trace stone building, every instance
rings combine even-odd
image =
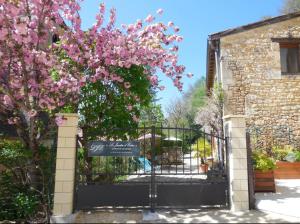
[[[299,50],[300,40],[300,12],[280,16],[220,32],[209,35],[207,49],[207,66],[206,83],[208,92],[212,90],[214,83],[220,82],[223,88],[225,97],[224,110],[224,115],[245,115],[248,129],[251,130],[259,130],[259,133],[273,130],[274,136],[282,137],[288,144],[292,141],[297,142],[300,138],[300,54]]]

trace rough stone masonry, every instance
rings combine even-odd
[[[270,38],[300,38],[300,18],[298,17],[293,19],[262,26],[245,31],[225,36],[220,39],[220,66],[222,77],[222,82],[225,95],[225,115],[246,115],[247,128],[255,127],[262,130],[277,129],[276,135],[282,138],[282,143],[287,144],[289,143],[287,132],[288,130],[294,140],[300,140],[300,73],[295,75],[284,75],[281,73],[280,52],[280,47],[278,42],[273,42]]]

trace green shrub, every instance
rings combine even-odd
[[[40,217],[42,212],[46,212],[41,210],[41,209],[51,205],[52,196],[49,195],[53,187],[50,183],[52,179],[52,169],[51,165],[54,161],[54,157],[50,157],[51,152],[48,147],[41,146],[39,150],[41,160],[39,168],[44,178],[41,178],[41,182],[37,183],[44,188],[42,190],[38,189],[39,190],[34,189],[35,185],[31,183],[29,176],[29,170],[32,170],[31,159],[32,161],[32,155],[31,151],[27,149],[18,141],[0,140],[0,164],[4,167],[0,173],[0,220],[18,221],[22,222],[27,221],[33,221],[38,213]]]
[[[13,203],[16,208],[16,213],[18,217],[20,217],[24,218],[29,217],[33,214],[34,214],[37,208],[38,204],[39,204],[37,195],[36,195],[32,192],[18,192],[13,199]]]
[[[297,162],[300,162],[300,151],[295,151],[295,157]]]
[[[293,152],[289,152],[285,158],[286,161],[291,162],[300,162],[300,151],[291,151]]]
[[[267,154],[262,151],[264,150],[257,150],[252,153],[252,157],[254,168],[257,170],[263,171],[274,170],[276,166],[275,164],[275,160],[271,157],[267,155]]]
[[[284,161],[286,156],[289,155],[287,154],[293,151],[293,147],[288,145],[281,147],[283,146],[277,146],[277,145],[272,147],[272,157],[277,161]]]
[[[28,220],[36,213],[38,204],[39,204],[39,200],[38,196],[35,191],[32,190],[29,185],[17,182],[11,172],[7,171],[3,171],[0,175],[0,220],[16,220],[14,221]]]
[[[28,161],[31,156],[32,155],[30,151],[25,149],[23,145],[18,141],[0,140],[0,164],[8,168],[19,167],[25,165]]]

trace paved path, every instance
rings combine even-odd
[[[275,214],[279,214],[286,215],[297,218],[300,218],[300,179],[286,180],[276,180],[276,193],[256,193],[256,206],[259,210],[267,212],[271,212]]]
[[[207,174],[199,170],[200,159],[195,158],[195,151],[190,154],[185,154],[182,160],[182,164],[164,165],[158,165],[155,167],[156,177],[156,182],[196,182],[194,181],[200,182],[207,179]],[[144,170],[143,168],[137,172],[138,174],[129,175],[126,181],[135,182],[149,182],[151,177],[150,176],[151,172],[144,176]]]

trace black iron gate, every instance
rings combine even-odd
[[[75,209],[94,209],[106,207],[137,208],[147,208],[151,209],[171,207],[176,208],[223,207],[229,206],[228,194],[227,163],[227,139],[217,136],[212,133],[205,133],[193,128],[186,128],[156,127],[146,127],[119,129],[114,129],[114,132],[104,136],[94,135],[90,140],[105,142],[138,141],[139,151],[137,156],[104,155],[86,158],[85,149],[78,147],[76,169]]]

